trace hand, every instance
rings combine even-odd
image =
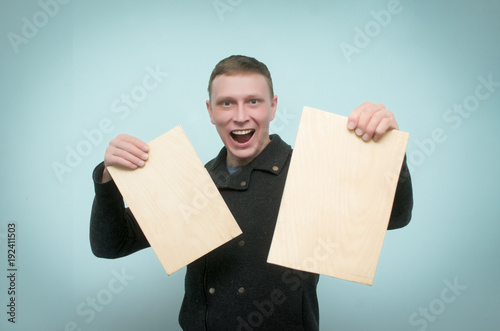
[[[372,139],[376,141],[380,140],[383,135],[388,131],[392,129],[398,129],[398,125],[392,112],[386,109],[382,103],[375,104],[371,102],[366,102],[355,108],[349,117],[347,122],[348,124],[348,129],[352,130],[365,141]]]
[[[111,177],[106,168],[111,165],[124,167],[130,169],[135,169],[144,166],[145,162],[148,158],[148,153],[149,149],[148,145],[137,138],[126,134],[120,134],[115,139],[111,140],[106,150],[104,162],[105,168],[103,173],[102,182],[103,183],[110,181]]]

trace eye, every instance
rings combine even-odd
[[[251,98],[250,103],[254,105],[257,104],[258,104],[259,100],[255,99],[252,99]]]
[[[224,107],[225,105],[227,107],[231,105],[231,102],[229,101],[225,101],[222,103]]]

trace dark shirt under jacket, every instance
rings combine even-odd
[[[185,280],[185,294],[179,317],[180,326],[185,330],[312,330],[319,330],[319,312],[316,291],[319,275],[295,270],[266,263],[293,149],[277,135],[272,135],[270,143],[252,162],[230,176],[225,163],[227,152],[225,146],[216,158],[207,163],[206,167],[226,203],[244,233],[188,265]],[[92,210],[90,229],[90,239],[93,252],[97,257],[114,258],[122,257],[149,246],[148,242],[129,209],[124,207],[122,197],[113,181],[100,184],[103,168],[101,163],[94,171],[94,178],[96,194]],[[406,226],[410,222],[413,203],[411,181],[405,159],[403,163],[388,229],[394,229]]]

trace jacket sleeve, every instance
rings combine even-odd
[[[412,214],[413,202],[413,196],[411,179],[409,170],[407,164],[405,155],[402,166],[397,186],[393,205],[391,215],[388,226],[388,230],[401,228],[405,226],[410,222]]]
[[[149,243],[143,233],[129,208],[125,208],[123,198],[113,180],[106,183],[101,183],[104,166],[102,162],[94,169],[93,176],[95,195],[92,207],[90,223],[90,242],[92,251],[95,256],[105,258],[119,258],[133,253],[144,248],[149,247]]]

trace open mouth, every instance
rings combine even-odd
[[[244,144],[248,142],[252,137],[255,131],[256,130],[250,129],[248,130],[239,130],[231,131],[230,135],[234,141],[240,144]]]

